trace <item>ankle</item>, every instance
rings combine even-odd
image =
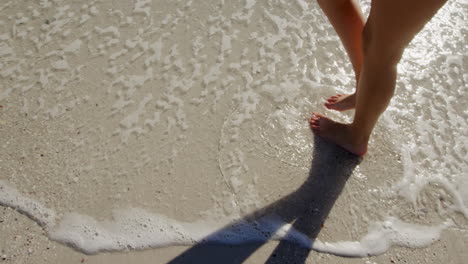
[[[366,144],[366,146],[368,142],[370,137],[370,133],[368,133],[362,129],[362,126],[359,126],[353,123],[349,125],[348,130],[352,138],[356,143],[361,144]]]

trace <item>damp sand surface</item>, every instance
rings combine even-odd
[[[465,21],[465,1],[450,1],[411,43],[400,64],[396,95],[375,129],[368,154],[361,160],[313,136],[306,121],[312,112],[319,111],[344,122],[351,121],[351,113],[337,113],[324,109],[324,99],[334,94],[352,92],[354,85],[352,71],[338,38],[315,2],[301,1],[92,1],[86,2],[45,0],[40,2],[4,1],[0,8],[0,263],[367,263],[462,263],[468,256],[462,251],[468,243],[467,112]]]

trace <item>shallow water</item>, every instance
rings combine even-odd
[[[0,4],[0,129],[1,161],[0,204],[18,209],[42,226],[51,238],[71,245],[87,253],[194,243],[234,220],[277,201],[298,189],[308,177],[317,148],[306,119],[315,110],[342,121],[351,121],[351,114],[327,111],[322,105],[325,98],[336,93],[352,92],[354,84],[352,70],[337,36],[316,4],[303,1],[170,1],[102,1],[78,4],[74,1],[46,1],[36,3],[18,3],[11,1]],[[361,241],[329,244],[310,240],[298,231],[288,238],[276,218],[261,218],[263,231],[278,234],[266,237],[256,234],[248,224],[232,231],[234,238],[212,237],[213,241],[228,243],[286,238],[308,247],[336,254],[361,256],[384,253],[391,245],[422,247],[437,239],[442,228],[455,228],[466,233],[468,215],[467,146],[467,110],[465,23],[464,1],[450,1],[411,43],[400,65],[396,96],[375,129],[368,156],[354,169],[326,224],[332,226],[349,226],[346,233],[320,233],[320,241]],[[146,218],[154,219],[152,236],[139,237],[146,230],[132,224]],[[377,240],[382,247],[370,247]],[[112,221],[112,209],[118,209]]]

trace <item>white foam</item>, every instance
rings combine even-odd
[[[439,239],[441,231],[452,225],[452,221],[448,221],[438,226],[422,226],[403,222],[394,217],[390,217],[383,222],[375,223],[370,229],[368,233],[359,241],[345,241],[333,243],[323,243],[315,240],[313,248],[319,251],[349,257],[364,257],[378,255],[382,254],[388,250],[391,246],[401,246],[415,248],[424,247],[433,243]]]
[[[270,240],[287,240],[303,247],[319,251],[343,256],[360,257],[382,254],[393,246],[418,247],[424,247],[438,240],[442,230],[450,226],[450,221],[434,227],[427,227],[405,223],[395,218],[389,218],[382,222],[376,223],[364,237],[359,241],[322,242],[318,240],[312,240],[275,216],[264,216],[254,221],[236,220],[231,218],[212,220],[205,220],[189,223],[175,220],[137,208],[113,211],[112,219],[99,221],[89,216],[76,213],[69,213],[60,218],[55,211],[30,198],[24,196],[4,181],[0,181],[0,205],[10,207],[29,217],[43,228],[47,233],[50,239],[67,245],[87,254],[93,254],[106,251],[116,251],[139,250],[176,245],[192,245],[197,243],[206,242],[235,245],[254,242],[266,242]]]
[[[263,86],[263,90],[273,97],[274,101],[280,103],[284,102],[285,103],[293,103],[296,99],[296,98],[300,93],[300,88],[302,87],[302,83],[301,83],[297,80],[287,80],[277,85],[267,84]]]
[[[81,46],[82,42],[81,40],[77,39],[72,42],[64,47],[63,50],[65,53],[69,53],[76,54],[79,50]]]
[[[124,118],[120,123],[124,128],[130,128],[136,124],[137,124],[138,121],[140,116],[143,112],[144,109],[148,102],[152,99],[152,95],[150,94],[148,95],[146,95],[139,104],[137,109],[133,112]]]
[[[65,70],[69,69],[69,65],[67,61],[62,59],[63,60],[60,60],[52,62],[52,68],[56,70]]]
[[[120,32],[118,28],[114,26],[109,26],[105,28],[103,28],[96,26],[94,29],[97,33],[98,34],[102,36],[109,35],[110,35],[114,37],[119,38],[120,36]]]
[[[225,142],[237,146],[226,152],[227,159],[220,166],[235,193],[250,187],[243,177],[249,172],[249,158],[239,141],[245,123],[259,120],[263,111],[270,111],[267,121],[276,128],[273,133],[281,142],[283,152],[288,146],[298,154],[287,153],[289,159],[306,160],[313,149],[304,113],[312,109],[311,103],[304,108],[299,98],[312,96],[320,90],[303,86],[316,82],[348,85],[352,77],[345,73],[338,60],[330,62],[320,57],[337,56],[338,38],[316,16],[319,9],[313,3],[299,0],[292,4],[285,1],[274,1],[264,8],[265,3],[254,0],[244,0],[231,15],[223,2],[206,21],[180,9],[164,16],[154,16],[151,0],[136,0],[132,10],[111,10],[119,22],[109,25],[102,3],[85,4],[79,12],[70,6],[45,0],[39,3],[43,9],[31,11],[34,19],[55,10],[45,24],[18,13],[0,21],[0,27],[12,29],[0,35],[0,74],[6,87],[0,89],[0,100],[9,99],[16,100],[20,89],[24,94],[22,112],[45,114],[52,118],[65,116],[72,121],[66,110],[77,106],[80,101],[67,98],[98,95],[100,90],[81,89],[89,83],[77,83],[77,88],[65,95],[54,96],[73,80],[83,67],[95,72],[89,79],[100,78],[100,67],[113,76],[110,82],[105,75],[103,82],[108,88],[104,104],[111,106],[108,123],[126,144],[132,134],[142,134],[157,126],[167,126],[166,135],[177,126],[183,134],[192,124],[185,114],[189,109],[185,103],[193,99],[202,108],[208,100],[234,106],[224,118],[219,148],[228,149]],[[424,32],[416,39],[399,68],[401,84],[399,94],[409,93],[413,99],[405,108],[390,113],[391,125],[408,138],[402,139],[403,176],[393,190],[416,206],[430,183],[452,198],[447,202],[449,212],[441,217],[454,217],[454,211],[468,219],[467,169],[467,113],[460,101],[465,98],[467,74],[457,78],[464,70],[464,55],[450,45],[464,42],[460,22],[451,15],[461,13],[459,7],[449,12],[441,9],[439,21],[451,21],[451,27],[443,27],[456,41],[439,41],[424,34],[440,35],[434,29]],[[230,218],[215,224],[208,220],[192,223],[184,223],[139,209],[117,210],[113,219],[98,221],[90,216],[73,213],[58,219],[55,212],[0,182],[0,203],[27,215],[48,231],[50,237],[89,253],[113,250],[139,249],[172,245],[189,245],[204,240],[230,244],[268,240],[252,228],[253,223],[239,222],[240,230],[227,228],[223,233],[211,234],[235,218]],[[265,232],[276,232],[273,238],[290,239],[304,246],[331,253],[349,256],[364,256],[381,254],[393,245],[419,247],[432,243],[449,222],[433,227],[406,224],[393,217],[376,224],[362,240],[356,241],[325,243],[310,240],[298,231],[290,230],[294,235],[285,235],[291,226],[275,218],[264,218],[257,222]],[[38,83],[42,90],[38,97],[28,98],[24,92],[34,91]],[[29,39],[36,47],[24,53],[19,52]],[[189,38],[195,36],[193,43],[181,41],[179,32],[185,32]],[[2,14],[9,13],[13,0],[0,7]],[[397,96],[391,102],[403,104],[409,102]],[[440,76],[434,77],[433,65],[440,66]],[[440,56],[442,62],[437,62],[437,50],[449,50]],[[324,54],[313,54],[321,46],[327,47]],[[235,195],[226,204],[240,204]],[[81,51],[88,57],[70,58]],[[452,9],[461,1],[447,3]],[[187,1],[183,10],[187,10],[193,1]],[[390,139],[400,143],[400,138],[392,135]],[[87,141],[70,139],[78,145]],[[247,23],[249,27],[239,26],[235,22]],[[268,110],[265,101],[275,106]],[[143,219],[153,219],[150,226]],[[270,137],[258,139],[273,142]],[[210,33],[200,35],[196,30]]]
[[[135,3],[133,11],[134,14],[140,14],[145,16],[149,16],[151,9],[151,0],[136,0]]]
[[[14,52],[14,51],[10,46],[5,43],[0,43],[0,57],[1,57],[13,54]]]
[[[463,69],[463,51],[457,47],[449,47],[446,39],[437,38],[445,27],[438,27],[445,21],[451,21],[450,32],[443,32],[451,36],[451,42],[461,40],[459,27],[463,22],[452,18],[454,14],[462,12],[463,8],[455,1],[444,6],[421,33],[417,35],[406,52],[399,66],[402,94],[409,94],[410,98],[396,97],[394,101],[399,106],[394,108],[390,107],[388,112],[397,122],[392,122],[392,126],[400,133],[392,135],[392,140],[400,142],[403,168],[404,172],[401,178],[395,185],[393,189],[399,196],[417,206],[429,199],[434,206],[441,201],[430,200],[435,197],[444,198],[443,206],[438,205],[437,211],[440,216],[449,216],[456,219],[458,213],[468,220],[467,195],[467,189],[462,187],[468,184],[466,173],[468,166],[467,160],[468,136],[465,129],[468,125],[466,111],[459,106],[464,97],[466,86],[459,71]],[[432,48],[437,45],[442,51],[441,55]],[[430,189],[430,197],[427,193]]]
[[[0,205],[12,208],[25,215],[29,217],[38,224],[42,227],[46,229],[55,225],[56,215],[54,211],[44,206],[40,203],[30,198],[26,197],[21,194],[15,189],[7,185],[4,181],[0,180]]]

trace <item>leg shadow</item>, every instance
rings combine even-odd
[[[317,237],[323,226],[325,221],[335,202],[341,193],[349,177],[361,160],[360,158],[343,150],[336,146],[325,142],[319,138],[315,138],[315,142],[314,155],[310,172],[307,181],[292,195],[296,196],[298,201],[290,205],[295,207],[293,227],[313,240]],[[308,248],[300,247],[293,243],[282,240],[272,253],[266,262],[270,264],[277,263],[305,263],[310,251]]]
[[[283,222],[291,223],[294,229],[301,232],[313,241],[318,235],[331,209],[344,187],[346,182],[361,159],[354,155],[332,144],[326,142],[319,138],[314,136],[314,152],[309,176],[302,186],[294,192],[279,200],[244,217],[240,221],[255,222],[267,215],[277,215]],[[273,234],[265,234],[265,242],[252,243],[235,246],[226,245],[204,242],[198,243],[167,263],[172,264],[199,263],[242,263],[271,238]],[[274,250],[266,262],[271,264],[276,263],[304,263],[309,254],[310,249],[288,241],[282,240]],[[210,235],[209,237],[215,237],[228,232],[232,227],[232,223]],[[276,231],[282,226],[278,225],[275,230]]]

